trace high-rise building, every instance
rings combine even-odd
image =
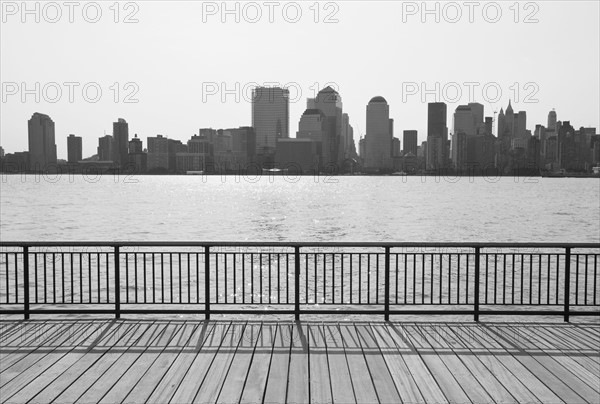
[[[48,170],[50,165],[57,163],[57,156],[55,140],[55,125],[51,118],[47,115],[35,112],[28,122],[29,165],[30,170],[39,172]]]
[[[315,144],[314,150],[316,154],[314,160],[320,168],[322,164],[322,149],[323,139],[325,138],[327,129],[327,118],[323,112],[319,109],[306,109],[300,119],[299,128],[296,134],[296,138],[301,139],[309,139],[316,143]],[[287,145],[282,147],[287,147]]]
[[[475,129],[475,134],[479,135],[483,133],[485,129],[484,118],[484,106],[479,103],[469,103],[468,106],[470,109],[473,116],[474,125]]]
[[[485,135],[493,135],[493,118],[491,117],[485,117],[484,132]]]
[[[380,96],[376,96],[371,99],[366,108],[366,134],[365,138],[366,144],[366,158],[364,163],[364,167],[369,170],[375,170],[388,169],[392,168],[392,137],[390,132],[391,126],[389,115],[389,106],[386,100]]]
[[[474,112],[469,105],[459,105],[456,109],[454,115],[454,119],[453,134],[455,135],[461,132],[468,136],[475,136],[477,133],[476,117]]]
[[[117,122],[113,122],[113,146],[112,150],[113,156],[113,160],[117,165],[121,166],[125,166],[129,162],[128,151],[128,145],[129,141],[128,132],[128,124],[123,118],[119,118]]]
[[[459,170],[463,170],[467,168],[468,156],[467,145],[468,147],[468,138],[473,136],[468,136],[464,131],[460,131],[453,134],[452,143],[452,160],[456,169]]]
[[[342,132],[342,100],[340,96],[335,90],[328,86],[320,91],[315,99],[315,108],[321,110],[326,118],[326,130],[323,137],[322,146],[322,163],[324,166],[333,165],[337,166],[342,161],[343,151],[340,147]]]
[[[553,110],[549,112],[548,116],[547,125],[547,129],[552,132],[557,132],[557,115],[555,110],[553,108]]]
[[[276,147],[276,140],[280,138],[289,138],[289,90],[277,87],[258,87],[252,90],[252,123],[256,136],[257,154],[266,155],[274,155]]]
[[[148,152],[147,159],[147,167],[148,171],[155,171],[168,172],[170,168],[169,163],[169,139],[158,134],[156,137],[147,137],[147,148]]]
[[[82,138],[73,134],[70,134],[67,139],[67,147],[68,163],[74,163],[82,160]]]
[[[403,152],[404,155],[411,153],[415,156],[417,156],[418,140],[418,132],[415,130],[403,130],[403,143],[404,147]]]
[[[143,148],[143,144],[141,140],[137,137],[136,133],[134,137],[129,141],[128,148],[129,153],[128,156],[128,165],[126,168],[128,171],[136,173],[142,173],[146,172],[147,168],[147,153],[144,152]]]
[[[99,144],[97,149],[97,153],[99,161],[112,161],[113,155],[112,148],[113,150],[113,139],[111,135],[106,135],[99,138]]]
[[[448,155],[448,150],[447,146],[448,140],[447,117],[447,106],[444,102],[428,103],[428,115],[426,167],[431,170],[435,170],[447,167]]]

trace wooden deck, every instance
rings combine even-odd
[[[316,322],[135,320],[0,321],[0,399],[4,402],[112,403],[263,402],[327,403],[470,402],[535,402],[600,403],[600,325],[596,323],[563,323],[379,322]]]

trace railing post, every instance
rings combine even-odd
[[[474,301],[474,321],[477,322],[479,321],[479,313],[480,291],[480,247],[475,247],[475,268]]]
[[[570,268],[571,248],[566,246],[565,267],[565,278],[564,283],[565,281],[564,294],[564,322],[569,322],[570,300]]]
[[[385,267],[384,286],[385,290],[384,295],[385,297],[384,316],[385,321],[389,321],[390,311],[390,298],[389,294],[390,288],[390,247],[385,247]]]
[[[300,321],[300,247],[295,245],[294,261],[295,265],[294,276],[295,280],[294,282],[295,310],[294,308],[295,316],[295,321]]]
[[[120,257],[119,246],[115,246],[114,249],[115,276],[114,286],[115,290],[115,318],[118,319],[120,318]]]
[[[23,263],[24,267],[23,271],[24,275],[24,319],[27,320],[30,318],[30,307],[29,298],[30,300],[29,291],[29,257],[28,246],[23,246]]]
[[[204,258],[205,268],[205,319],[210,321],[210,254],[210,246],[205,246]]]

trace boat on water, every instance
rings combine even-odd
[[[390,175],[395,176],[407,176],[408,174],[406,172],[402,171],[398,172],[395,172],[390,174]]]
[[[204,171],[188,171],[187,170],[186,175],[203,175],[204,173]]]

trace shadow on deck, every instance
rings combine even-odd
[[[151,320],[40,320],[0,322],[0,397],[6,402],[179,402],[401,402],[597,402],[600,398],[600,323],[443,322],[334,322]]]

